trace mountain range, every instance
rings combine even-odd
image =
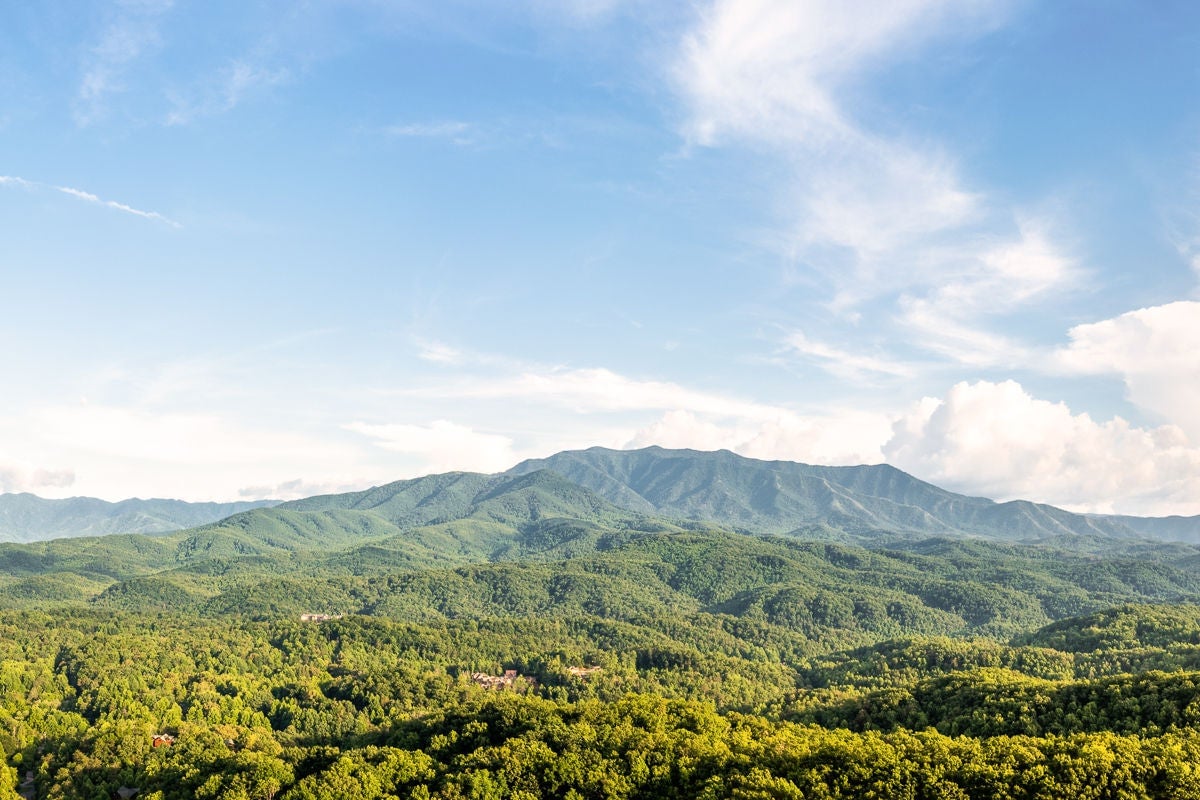
[[[1149,541],[1122,519],[1083,516],[1031,503],[1000,503],[952,494],[887,466],[834,468],[747,459],[733,454],[651,448],[635,451],[588,449],[523,463],[501,474],[449,473],[399,481],[358,492],[326,495],[244,510],[203,525],[169,533],[102,535],[0,545],[0,608],[96,608],[133,613],[170,613],[263,620],[315,613],[364,615],[438,624],[455,619],[600,618],[638,625],[685,616],[698,631],[728,625],[734,637],[766,641],[786,635],[798,651],[867,645],[889,637],[912,634],[1010,636],[1070,616],[1130,602],[1200,602],[1200,545]],[[1176,519],[1171,534],[1193,535]],[[661,632],[674,640],[684,634],[673,628]]]
[[[362,530],[381,535],[471,517],[486,521],[486,505],[510,479],[548,469],[566,480],[543,490],[536,504],[538,516],[585,518],[620,512],[712,523],[742,532],[840,540],[868,544],[899,537],[968,536],[1016,542],[1049,542],[1063,537],[1105,541],[1146,539],[1200,543],[1200,517],[1146,517],[1076,514],[1048,505],[1019,500],[1000,503],[944,490],[888,465],[834,467],[747,458],[728,451],[706,452],[655,447],[625,451],[597,447],[526,461],[500,474],[450,473],[399,481],[359,492],[314,497],[278,504],[272,501],[222,504],[158,500],[127,500],[115,504],[87,497],[48,501],[28,494],[0,494],[0,541],[26,542],[52,538],[128,533],[160,533],[207,525],[233,516],[224,527],[283,526],[296,535],[303,525],[285,512],[342,514],[318,526],[332,542],[362,538]],[[251,517],[236,516],[257,510]]]

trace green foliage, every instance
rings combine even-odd
[[[798,471],[768,464],[743,473],[731,453],[698,459],[651,453],[629,458],[602,451],[585,461],[595,492],[542,469],[490,477],[457,473],[244,512],[205,527],[159,537],[119,536],[0,548],[0,799],[30,772],[41,800],[114,796],[123,786],[155,800],[183,798],[817,798],[1200,797],[1200,780],[1192,767],[1200,750],[1200,607],[1194,547],[1123,546],[1108,554],[971,539],[888,537],[886,548],[738,533],[701,520],[665,519],[637,506],[689,508],[697,515],[742,522],[822,512],[824,532],[867,537],[867,523],[908,519],[912,530],[949,518],[1002,520],[1009,512],[1067,527],[1075,522],[1029,506],[974,505],[889,470]],[[893,499],[852,517],[848,500],[865,493]]]

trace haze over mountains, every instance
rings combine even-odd
[[[95,498],[79,497],[58,500],[46,499],[27,493],[0,494],[0,541],[27,542],[63,537],[94,536],[121,533],[162,533],[203,525],[246,510],[274,505],[276,501],[267,500],[225,503],[195,503],[169,499],[129,499],[117,502],[110,502]]]
[[[277,511],[229,522],[245,529],[256,524],[279,525],[289,512],[344,512],[317,525],[332,542],[343,541],[342,528],[348,524],[354,537],[384,525],[389,533],[489,513],[481,510],[516,477],[549,469],[566,480],[546,482],[539,489],[538,515],[582,519],[624,512],[713,523],[745,532],[853,541],[865,544],[894,537],[963,535],[1024,542],[1050,541],[1062,536],[1120,540],[1146,538],[1164,541],[1200,542],[1200,518],[1150,518],[1075,514],[1051,506],[1018,500],[1002,503],[943,490],[888,465],[833,467],[751,459],[727,451],[705,452],[651,447],[629,451],[594,448],[526,461],[501,474],[449,473],[399,481],[359,492],[321,496],[279,504],[269,501],[221,504],[158,500],[127,500],[116,504],[90,498],[46,500],[26,494],[0,495],[0,541],[25,541],[118,533],[160,533],[211,524],[238,513],[277,506]]]

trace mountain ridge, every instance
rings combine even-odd
[[[1084,538],[1102,543],[1144,539],[1200,543],[1200,517],[1142,517],[1075,513],[1022,499],[1003,502],[948,491],[889,465],[828,466],[749,458],[731,452],[654,448],[619,450],[597,447],[526,460],[501,473],[449,472],[396,481],[355,492],[315,496],[279,503],[268,501],[227,504],[192,504],[181,501],[132,499],[115,503],[89,498],[47,501],[30,494],[0,495],[0,541],[31,542],[55,537],[186,531],[223,522],[245,528],[237,515],[272,508],[280,512],[364,512],[401,531],[477,517],[474,507],[510,481],[542,470],[562,477],[559,483],[542,477],[538,507],[556,508],[557,516],[574,517],[588,513],[611,517],[634,515],[708,523],[742,532],[878,544],[897,537],[976,536],[1006,541],[1045,542]]]
[[[1135,530],[1123,517],[1075,514],[1049,505],[1020,500],[998,503],[986,498],[955,494],[888,465],[826,466],[753,459],[724,450],[711,452],[651,447],[628,451],[599,448],[562,452],[543,459],[528,459],[508,471],[516,473],[548,467],[616,503],[666,516],[698,519],[774,534],[800,534],[820,524],[859,538],[881,530],[920,535],[967,534],[1013,541],[1034,541],[1067,535],[1131,540],[1149,534],[1183,531],[1200,539],[1200,517],[1190,529],[1184,521],[1169,529],[1148,523]]]

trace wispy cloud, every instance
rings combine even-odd
[[[478,136],[478,129],[472,124],[461,121],[429,121],[396,124],[384,128],[384,135],[400,138],[420,138],[443,139],[450,141],[458,145],[472,144]]]
[[[144,210],[113,200],[106,200],[93,193],[77,188],[66,186],[58,186],[27,180],[23,178],[12,176],[0,176],[0,186],[12,186],[30,189],[44,189],[53,190],[77,199],[116,210],[128,214],[161,223],[177,229],[182,227],[180,223],[158,212]]]
[[[942,262],[935,271],[942,276],[935,286],[907,291],[900,296],[898,321],[908,330],[917,344],[962,364],[977,366],[1015,366],[1029,359],[1029,348],[1012,338],[988,329],[988,322],[1049,298],[1080,283],[1085,273],[1053,238],[1045,220],[1021,219],[1017,236],[1008,240],[989,237],[930,255],[929,259]]]
[[[935,43],[969,41],[1003,25],[1013,2],[998,0],[963,3],[946,0],[910,0],[885,4],[826,0],[714,0],[683,39],[670,68],[686,111],[683,134],[693,147],[745,146],[766,154],[779,164],[783,230],[772,243],[827,292],[824,305],[837,315],[854,321],[867,301],[881,298],[895,304],[895,316],[916,345],[961,364],[1008,363],[1021,356],[1022,346],[986,328],[980,320],[995,320],[1075,285],[1079,271],[1052,238],[1048,227],[1013,210],[998,209],[986,192],[966,185],[954,153],[918,134],[876,130],[855,113],[855,89],[874,73]],[[893,372],[891,366],[806,338],[786,344],[828,366],[847,371]]]
[[[210,78],[186,93],[176,91],[169,95],[174,108],[166,115],[165,122],[168,126],[185,125],[199,118],[230,112],[249,97],[286,83],[292,79],[292,70],[286,67],[269,65],[263,56],[249,55],[229,62]]]
[[[824,342],[811,339],[803,331],[794,331],[785,337],[785,346],[800,355],[815,361],[826,371],[844,378],[860,379],[867,374],[877,374],[898,377],[910,377],[914,372],[913,366],[885,356],[853,352],[844,348]]]
[[[159,28],[162,19],[173,6],[173,0],[126,0],[115,5],[115,14],[94,44],[85,51],[82,58],[83,73],[75,100],[74,115],[76,124],[82,127],[89,126],[106,116],[109,96],[126,90],[125,77],[128,70],[148,52],[158,49],[162,43]]]
[[[855,119],[840,98],[847,83],[899,54],[939,38],[973,36],[996,25],[995,3],[959,3],[935,0],[874,4],[828,0],[717,0],[685,39],[672,69],[688,112],[684,133],[692,143],[707,147],[735,141],[763,148],[784,158],[796,187],[786,199],[794,219],[793,247],[797,256],[836,274],[845,273],[847,255],[851,260],[848,284],[868,276],[876,278],[875,286],[893,284],[898,271],[882,272],[884,255],[976,219],[982,210],[979,196],[961,185],[953,158],[926,144],[916,145],[875,133]]]
[[[179,223],[157,212],[142,210],[114,200],[105,200],[92,193],[71,187],[53,187],[63,193],[83,200],[147,219],[161,222],[175,228],[182,227]]]
[[[461,364],[468,357],[461,350],[445,343],[431,340],[417,340],[418,357],[425,361],[442,364],[454,365]]]
[[[1193,155],[1190,176],[1190,183],[1182,202],[1174,203],[1165,214],[1166,235],[1168,240],[1196,275],[1200,279],[1200,155]]]

